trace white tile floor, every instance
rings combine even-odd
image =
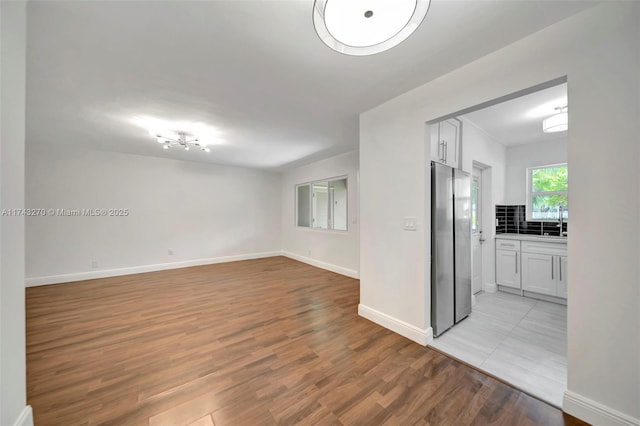
[[[507,382],[518,388],[555,406],[561,408],[563,394],[566,388],[567,361],[566,356],[566,306],[504,293],[482,293],[476,294],[476,303],[470,316],[437,338],[429,345],[452,356],[470,364]]]

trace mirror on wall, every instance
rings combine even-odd
[[[347,205],[348,199],[347,178],[345,177],[331,179],[323,180],[302,184],[296,185],[296,224],[300,227],[306,227],[316,229],[338,230],[347,231]]]

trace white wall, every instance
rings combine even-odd
[[[567,163],[567,148],[568,142],[566,138],[561,138],[556,140],[532,143],[523,145],[511,146],[507,148],[507,157],[506,204],[526,204],[526,169],[532,167],[563,163]]]
[[[25,266],[24,240],[25,226],[23,216],[8,216],[3,214],[0,220],[0,425],[27,425],[33,423],[30,408],[26,406],[25,314],[24,270]],[[24,173],[25,123],[25,60],[26,38],[26,2],[0,2],[1,53],[0,84],[1,97],[0,112],[0,210],[24,208]]]
[[[62,282],[96,276],[105,276],[196,264],[230,256],[243,257],[277,253],[280,249],[280,175],[262,171],[109,152],[52,149],[29,143],[27,153],[27,205],[31,208],[59,209],[106,208],[127,208],[131,213],[126,217],[32,217],[27,219],[27,271],[28,283]],[[92,268],[92,260],[98,261],[98,268]],[[175,255],[167,254],[171,248]]]
[[[489,167],[482,172],[482,228],[485,240],[482,246],[482,256],[483,260],[482,275],[483,289],[495,289],[495,204],[504,203],[505,193],[507,162],[507,148],[489,135],[465,117],[461,117],[463,124],[463,130],[462,169],[471,174],[474,161]],[[484,185],[490,185],[489,191]],[[485,196],[488,192],[490,196]]]
[[[417,341],[424,342],[430,337],[430,303],[428,269],[430,250],[428,243],[429,203],[425,122],[563,76],[568,76],[568,96],[571,101],[568,158],[571,168],[572,237],[569,246],[568,353],[568,391],[565,398],[565,410],[596,424],[613,424],[616,417],[640,423],[639,280],[639,194],[635,187],[640,180],[639,124],[640,62],[640,4],[633,2],[608,2],[551,26],[362,114],[360,118],[361,263],[361,313],[368,312],[368,317]],[[593,209],[594,194],[606,198],[611,211],[616,211],[616,227],[604,226],[601,209]],[[403,232],[402,219],[407,216],[420,217],[419,232]]]
[[[294,169],[283,173],[281,190],[282,208],[282,248],[286,255],[302,261],[353,277],[357,277],[359,269],[359,234],[358,211],[358,152],[354,151]],[[295,185],[302,183],[334,177],[347,176],[348,182],[348,231],[333,231],[304,228],[295,226]]]

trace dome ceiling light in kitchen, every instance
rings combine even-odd
[[[389,49],[397,45],[406,39],[416,30],[423,20],[429,8],[430,0],[315,0],[313,11],[313,20],[316,32],[322,41],[329,47],[338,52],[349,55],[361,56],[375,54]]]
[[[568,108],[565,104],[565,106],[554,108],[560,112],[543,120],[542,125],[544,133],[551,133],[564,131],[568,130]]]

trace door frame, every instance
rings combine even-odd
[[[482,245],[482,291],[493,293],[497,291],[495,272],[495,242],[494,238],[495,226],[495,211],[493,195],[493,166],[474,160],[472,160],[472,167],[481,170],[481,190],[480,199],[482,212],[481,223],[481,228],[485,241]]]
[[[484,261],[483,244],[485,240],[483,236],[483,230],[484,226],[483,217],[483,190],[484,186],[482,180],[483,169],[474,163],[472,169],[471,177],[472,187],[474,183],[477,183],[476,196],[476,211],[477,221],[476,219],[477,228],[474,233],[472,226],[471,238],[472,256],[472,293],[475,294],[482,291],[484,279],[483,266]],[[479,254],[474,251],[477,243],[479,246]],[[479,276],[476,276],[476,269],[478,265],[479,260]],[[479,284],[475,281],[479,279]]]

